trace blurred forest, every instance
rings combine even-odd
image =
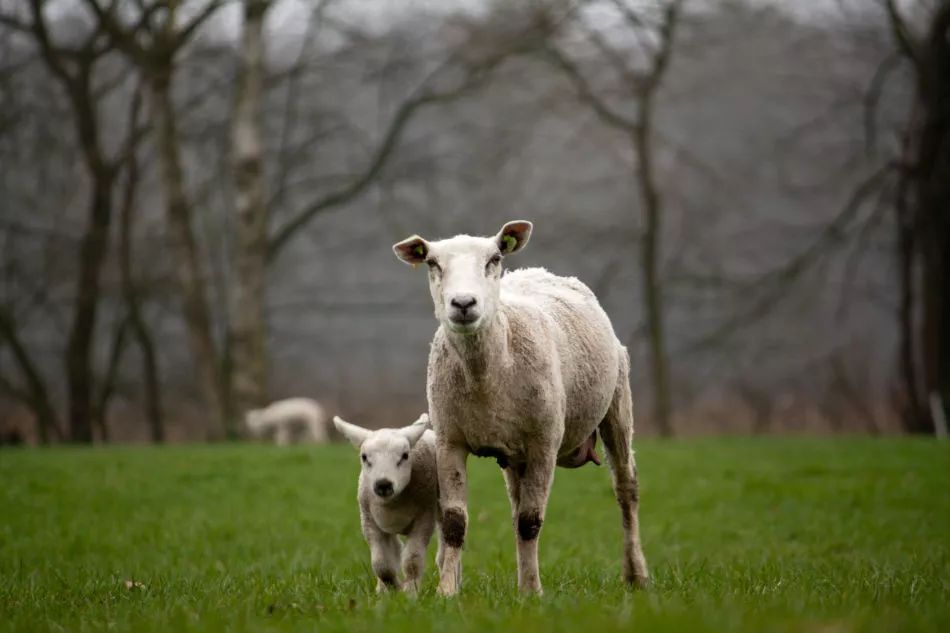
[[[7,442],[182,441],[238,437],[244,410],[276,398],[306,395],[368,425],[405,425],[425,408],[425,364],[435,324],[425,274],[398,263],[389,246],[414,232],[429,238],[493,233],[510,218],[535,222],[531,246],[506,265],[539,266],[582,279],[597,293],[632,355],[638,431],[655,434],[811,432],[938,433],[945,428],[950,392],[950,5],[947,0],[550,0],[475,2],[316,0],[0,0],[0,427]]]

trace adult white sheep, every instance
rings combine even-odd
[[[516,532],[519,588],[525,592],[542,593],[538,566],[538,541],[556,465],[576,467],[595,460],[594,445],[598,429],[607,450],[624,531],[624,580],[638,587],[648,583],[648,572],[639,537],[637,476],[632,450],[633,421],[628,353],[616,338],[609,319],[590,290],[577,279],[556,276],[539,268],[518,270],[502,276],[502,259],[527,245],[533,225],[527,221],[508,222],[495,237],[460,236],[431,243],[416,235],[394,245],[396,256],[412,265],[427,263],[435,314],[440,324],[430,348],[427,381],[429,412],[437,437],[437,457],[445,552],[440,570],[439,593],[450,596],[458,592],[461,550],[467,529],[466,462],[468,454],[495,457],[503,468]]]
[[[361,467],[358,494],[362,531],[370,549],[372,567],[377,579],[377,591],[399,588],[398,575],[401,561],[404,577],[403,590],[412,594],[418,590],[425,563],[426,550],[438,523],[438,500],[434,433],[429,429],[429,417],[424,413],[413,425],[399,429],[383,429],[371,431],[349,423],[336,416],[332,419],[336,427],[361,453]],[[405,548],[401,547],[398,535],[406,536]],[[436,561],[442,561],[441,539]]]
[[[245,413],[245,424],[251,435],[255,437],[273,436],[276,445],[285,446],[298,441],[321,443],[328,441],[328,418],[322,406],[314,400],[307,398],[291,398],[274,402],[265,408],[251,410]]]

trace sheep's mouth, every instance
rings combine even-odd
[[[469,313],[464,314],[453,314],[449,316],[449,326],[453,331],[463,333],[470,333],[476,330],[481,320],[480,315]]]

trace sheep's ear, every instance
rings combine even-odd
[[[429,427],[429,419],[427,414],[422,414],[418,420],[413,424],[400,430],[400,432],[408,441],[411,447],[415,446],[415,445]]]
[[[356,447],[359,448],[362,444],[370,435],[371,431],[347,422],[334,415],[333,421],[334,425],[339,432]]]
[[[498,247],[502,255],[509,255],[522,249],[529,241],[533,226],[531,222],[527,221],[512,221],[505,224],[497,236]]]
[[[415,235],[393,245],[393,250],[397,257],[406,263],[414,266],[424,262],[428,256],[429,248],[429,243],[418,235]]]

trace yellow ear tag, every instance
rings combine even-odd
[[[413,249],[413,254],[420,258],[425,256],[425,247],[421,244],[417,244]],[[418,263],[414,262],[411,267],[414,269],[417,267]]]

